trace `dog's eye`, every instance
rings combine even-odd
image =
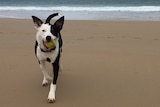
[[[46,32],[46,30],[42,30],[42,32]]]

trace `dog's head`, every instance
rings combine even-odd
[[[44,44],[47,43],[52,44],[52,41],[57,41],[58,37],[59,39],[61,29],[62,29],[64,21],[64,16],[60,17],[57,21],[56,20],[54,24],[50,24],[52,23],[50,22],[52,18],[59,15],[58,13],[53,13],[55,14],[52,14],[47,18],[45,22],[42,21],[42,20],[35,16],[32,16],[33,22],[37,31],[36,39],[38,43],[41,47],[44,47]]]

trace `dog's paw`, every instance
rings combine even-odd
[[[42,83],[43,88],[44,87],[48,86],[49,83],[45,82],[47,83]]]
[[[55,101],[55,97],[56,85],[51,84],[50,87],[50,89],[48,97],[48,103],[54,103]]]
[[[49,85],[49,82],[53,80],[52,79],[49,75],[48,77],[44,77],[42,84],[43,87],[44,85],[44,87]]]
[[[48,103],[55,103],[55,99],[49,99],[48,97]]]
[[[46,87],[47,86],[49,85],[49,81],[47,79],[43,79],[42,86]]]

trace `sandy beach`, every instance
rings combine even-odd
[[[50,86],[46,87],[41,86],[43,76],[41,72],[37,61],[34,54],[34,44],[36,31],[33,26],[32,20],[22,19],[1,19],[0,20],[0,107],[74,107],[160,107],[160,30],[160,22],[156,21],[72,21],[65,21],[63,30],[62,31],[62,35],[64,43],[62,56],[63,72],[60,73],[57,85],[56,98],[56,103],[52,104],[47,104],[47,98]],[[50,70],[50,74],[52,74],[51,68],[48,63],[48,70]]]

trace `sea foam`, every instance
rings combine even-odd
[[[40,10],[45,11],[51,11],[55,10],[62,11],[136,11],[143,12],[156,11],[160,11],[160,6],[135,6],[121,7],[123,6],[118,7],[114,6],[116,7],[112,6],[92,7],[82,7],[78,6],[80,7],[69,6],[65,6],[49,7],[32,7],[28,6],[24,7],[4,6],[5,7],[0,7],[0,11],[15,10],[26,10],[31,11],[33,10],[42,11]]]

